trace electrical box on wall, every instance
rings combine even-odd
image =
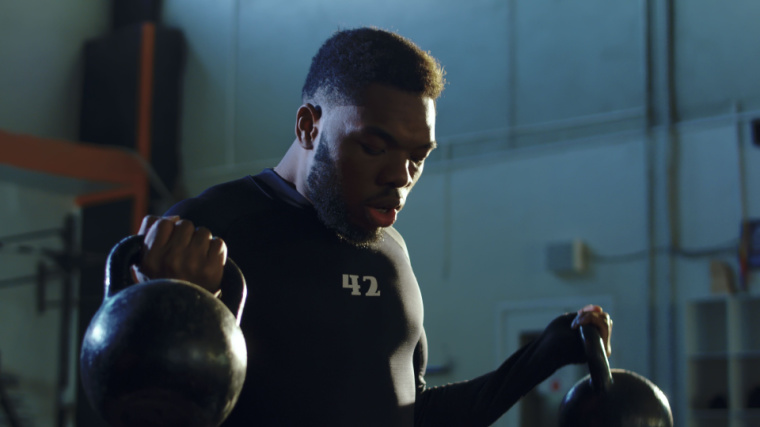
[[[558,274],[577,274],[585,272],[588,266],[588,262],[587,249],[585,243],[579,239],[574,240],[554,242],[547,244],[546,249],[546,266],[549,271]]]

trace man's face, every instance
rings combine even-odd
[[[411,94],[388,86],[372,85],[367,89],[361,106],[341,106],[325,109],[318,139],[307,180],[307,196],[313,203],[322,221],[346,239],[358,244],[366,244],[377,240],[381,234],[381,229],[395,224],[397,213],[403,208],[409,193],[421,175],[425,159],[435,147],[435,106],[431,98]]]

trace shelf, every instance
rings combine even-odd
[[[743,427],[760,427],[760,410],[756,409],[749,410],[741,410],[733,412],[733,420],[736,420],[736,425]]]
[[[737,301],[738,303],[737,317],[739,324],[739,341],[738,346],[743,351],[756,352],[760,353],[760,333],[758,333],[758,327],[760,327],[760,298],[742,298]]]
[[[754,351],[756,350],[748,351],[750,350],[746,350],[744,351],[740,351],[733,354],[737,359],[750,359],[755,358],[760,359],[760,351]],[[760,363],[760,360],[757,362]]]
[[[692,414],[693,418],[700,419],[708,420],[723,419],[727,419],[729,415],[729,411],[726,409],[696,409],[692,410]]]
[[[23,185],[42,187],[49,191],[69,193],[75,197],[75,203],[80,206],[92,205],[131,197],[134,201],[132,226],[136,232],[143,215],[147,212],[148,184],[147,175],[140,157],[126,149],[102,145],[82,143],[13,133],[0,130],[0,179]]]
[[[723,351],[718,351],[714,352],[696,352],[688,354],[688,358],[693,361],[715,361],[726,360],[730,357],[730,353]]]
[[[728,409],[729,403],[728,359],[723,359],[717,360],[707,359],[709,360],[689,361],[689,366],[690,388],[689,401],[692,408],[700,410]]]
[[[729,410],[709,409],[702,409],[700,410],[692,410],[690,420],[691,421],[688,425],[692,427],[705,427],[728,426],[729,422]]]
[[[728,312],[728,305],[726,299],[712,299],[693,302],[689,307],[687,311],[688,318],[687,322],[691,325],[687,335],[687,347],[689,351],[695,354],[712,354],[725,353],[729,350],[727,332]]]
[[[742,409],[756,409],[760,410],[760,358],[745,358],[738,362],[738,368],[741,373],[738,379],[737,390],[739,394],[738,398]]]
[[[689,419],[686,425],[693,426],[760,427],[760,336],[757,331],[760,324],[760,297],[746,295],[734,295],[693,301],[686,305],[686,354],[687,372],[686,391]]]
[[[735,411],[735,415],[737,418],[757,420],[760,420],[760,409],[745,409],[747,410],[743,410]]]

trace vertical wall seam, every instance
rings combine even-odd
[[[673,400],[677,402],[679,397],[678,378],[679,359],[678,348],[678,297],[678,288],[677,284],[678,276],[676,255],[680,249],[680,208],[679,189],[680,181],[679,177],[680,169],[680,136],[675,125],[678,120],[675,86],[674,59],[675,54],[674,33],[675,12],[674,7],[674,0],[667,0],[664,7],[665,11],[665,83],[667,131],[669,152],[668,167],[668,220],[670,239],[670,246],[668,268],[669,303],[668,308],[669,320],[668,330],[670,387]]]
[[[225,164],[232,167],[235,163],[236,153],[236,126],[238,86],[239,64],[239,38],[240,16],[240,0],[233,0],[233,11],[231,19],[232,28],[231,33],[230,47],[231,51],[228,67],[227,102],[226,123],[226,131]]]
[[[507,114],[506,121],[507,127],[506,146],[511,149],[514,145],[513,131],[516,124],[516,94],[517,90],[516,63],[516,53],[517,49],[516,36],[516,0],[508,0],[507,3],[507,67],[507,89],[509,93],[507,95]]]
[[[737,146],[738,178],[739,184],[740,212],[742,224],[748,219],[748,202],[746,172],[747,168],[746,159],[746,151],[744,145],[744,125],[741,118],[741,111],[738,102],[733,104],[734,129]]]
[[[648,308],[647,325],[648,335],[654,340],[657,335],[656,321],[657,315],[657,286],[655,270],[656,264],[656,257],[655,253],[656,239],[655,190],[656,176],[654,164],[655,160],[655,142],[652,130],[653,108],[652,109],[653,92],[651,63],[653,63],[652,46],[650,0],[643,0],[642,17],[643,50],[642,55],[644,106],[645,106],[644,125],[645,163],[647,202],[646,210],[647,224],[647,298]],[[655,347],[651,341],[648,348],[648,372],[655,372],[657,365]]]

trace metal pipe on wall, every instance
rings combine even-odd
[[[234,0],[233,15],[231,20],[233,25],[231,41],[231,51],[230,60],[228,64],[228,77],[226,106],[227,110],[225,115],[226,119],[225,125],[226,131],[225,163],[224,167],[228,168],[235,165],[236,156],[237,112],[239,67],[239,62],[240,14],[240,0]]]
[[[643,82],[647,113],[644,125],[646,161],[648,268],[647,274],[649,311],[648,316],[648,330],[652,341],[648,353],[648,363],[655,379],[661,371],[657,342],[663,339],[667,342],[667,380],[658,378],[656,382],[667,382],[671,401],[679,402],[678,374],[677,305],[677,264],[676,253],[680,245],[679,226],[679,174],[680,158],[678,132],[676,125],[676,106],[674,76],[674,4],[673,0],[658,1],[644,0],[642,11],[644,44],[642,65],[644,69]],[[665,166],[666,203],[668,238],[670,250],[667,256],[663,290],[658,286],[660,267],[656,248],[659,229],[657,219],[658,151],[660,135],[664,135],[667,153],[667,162]],[[668,327],[658,328],[659,319],[667,319]],[[680,404],[673,406],[675,420],[681,419],[678,415]]]
[[[647,204],[646,208],[647,228],[647,298],[648,305],[647,322],[648,337],[656,337],[657,329],[657,291],[656,268],[656,226],[655,203],[656,173],[655,169],[656,155],[655,139],[652,134],[653,120],[653,111],[651,103],[654,98],[652,93],[653,89],[650,66],[652,62],[652,36],[650,32],[651,23],[650,0],[644,0],[642,4],[642,28],[643,42],[641,63],[642,67],[642,82],[644,98],[644,104],[646,111],[643,127],[645,150],[645,156]],[[650,342],[648,349],[648,370],[652,376],[656,366],[656,355],[654,350],[655,346]]]
[[[679,197],[680,151],[680,135],[674,124],[678,121],[676,102],[674,64],[674,20],[675,16],[674,7],[674,0],[666,0],[664,4],[665,14],[664,24],[665,44],[664,67],[666,87],[664,91],[665,95],[663,103],[666,108],[666,119],[669,154],[668,175],[668,220],[671,250],[668,257],[669,297],[668,302],[669,326],[668,330],[670,387],[672,398],[677,402],[679,398],[678,377],[679,368],[678,357],[678,314],[677,259],[676,254],[680,249],[680,201]]]

